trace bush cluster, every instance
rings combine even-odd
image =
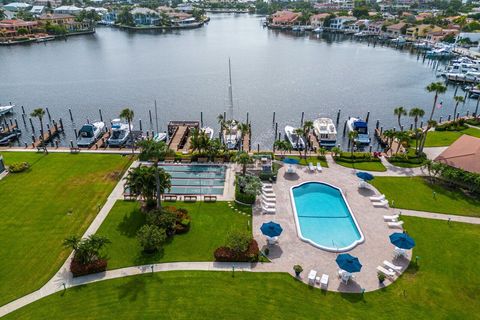
[[[18,163],[13,163],[9,166],[8,171],[11,173],[19,173],[27,170],[30,166],[28,162],[16,162]]]
[[[435,127],[435,131],[459,131],[464,130],[468,128],[465,123],[466,123],[465,119],[461,118],[460,119],[442,124]]]
[[[378,158],[373,156],[371,153],[367,152],[357,152],[353,153],[353,156],[351,153],[343,152],[338,156],[334,156],[334,160],[339,160],[347,163],[364,162],[378,162],[382,161]]]
[[[70,268],[73,275],[75,277],[81,276],[89,274],[102,272],[106,271],[107,267],[107,260],[105,259],[99,259],[94,261],[87,264],[82,264],[79,260],[74,258],[71,263]]]
[[[215,261],[222,262],[254,262],[258,261],[259,254],[259,250],[258,243],[252,238],[246,250],[242,252],[238,252],[226,246],[219,247],[215,250],[214,255]]]

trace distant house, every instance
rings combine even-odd
[[[330,2],[339,6],[340,9],[345,10],[352,10],[354,7],[354,1],[352,0],[331,0]]]
[[[456,168],[475,173],[480,173],[480,139],[472,136],[467,135],[463,135],[458,139],[438,156],[435,160],[436,161],[443,163]]]
[[[132,15],[136,25],[150,26],[157,25],[160,23],[160,18],[159,14],[155,11],[148,8],[139,7],[132,9],[130,12]]]
[[[57,14],[64,14],[77,15],[84,9],[74,6],[61,6],[59,7],[54,9],[54,13]]]
[[[16,20],[1,20],[0,23],[0,30],[2,30],[3,36],[8,39],[9,38],[13,38],[19,36],[18,31],[20,29],[24,29],[28,30],[28,33],[33,33],[33,29],[37,27],[39,22],[35,21],[25,21],[18,19]]]
[[[347,25],[346,30],[347,30],[352,33],[356,33],[361,31],[367,29],[370,22],[368,19],[363,19],[361,20],[356,21],[353,23],[351,23]]]
[[[377,22],[373,22],[369,23],[368,27],[367,28],[367,32],[374,35],[378,35],[382,32],[382,28],[384,23],[383,21],[375,21]]]
[[[83,22],[79,22],[75,21],[75,17],[73,15],[65,14],[57,14],[44,14],[38,17],[38,23],[44,25],[48,23],[53,24],[61,25],[65,27],[68,32],[74,32],[87,31],[92,30],[92,26],[89,22],[85,21]]]
[[[406,29],[406,35],[411,38],[414,39],[421,38],[425,38],[429,32],[441,32],[442,28],[437,26],[433,26],[428,24],[423,24],[419,25],[416,25]]]
[[[13,12],[24,11],[28,10],[32,7],[30,4],[19,2],[14,2],[3,6],[3,9]]]
[[[436,43],[442,41],[446,36],[451,35],[455,35],[459,34],[459,31],[455,29],[444,29],[440,31],[432,31],[427,34],[426,39],[427,41]]]
[[[336,30],[341,31],[339,30],[344,30],[349,27],[348,26],[347,24],[353,23],[357,19],[355,17],[347,16],[341,16],[331,19],[330,24],[328,27],[332,30]]]
[[[280,26],[290,26],[297,22],[298,19],[301,15],[301,13],[298,13],[286,10],[281,10],[283,11],[278,11],[271,16],[271,20],[273,25]]]
[[[310,19],[310,23],[312,27],[322,27],[325,19],[330,15],[327,13],[319,13],[321,14],[316,14],[311,16]]]
[[[33,6],[30,11],[30,13],[34,16],[38,16],[44,13],[45,11],[45,6]]]
[[[32,3],[35,5],[40,6],[45,6],[45,7],[49,5],[49,3],[52,8],[60,7],[62,1],[60,0],[36,0]]]
[[[401,35],[402,35],[402,31],[403,29],[406,25],[406,23],[400,22],[386,27],[386,34],[391,37],[397,37]]]

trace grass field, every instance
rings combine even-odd
[[[0,243],[2,248],[0,252],[0,305],[38,289],[57,271],[69,254],[69,250],[63,248],[62,243],[65,237],[74,234],[81,235],[89,225],[115,185],[121,174],[129,164],[129,158],[117,155],[83,154],[50,154],[46,156],[41,154],[24,152],[18,153],[5,152],[3,155],[7,164],[26,160],[31,166],[29,171],[9,175],[0,181]]]
[[[461,131],[433,131],[428,133],[426,142],[425,143],[425,147],[432,147],[449,146],[461,136],[464,134],[480,138],[480,130],[475,128],[468,128]]]
[[[376,187],[381,193],[385,194],[390,201],[394,199],[394,207],[399,208],[408,209],[469,216],[480,216],[480,199],[473,199],[454,189],[447,189],[439,185],[430,183],[426,178],[418,177],[377,177],[369,183]]]
[[[175,235],[171,241],[166,244],[163,251],[149,256],[143,253],[136,237],[137,230],[145,223],[145,215],[139,209],[139,204],[135,202],[117,201],[107,218],[100,227],[98,234],[107,236],[112,241],[107,250],[109,258],[108,268],[113,269],[128,266],[146,264],[156,262],[199,261],[213,261],[213,253],[216,248],[224,244],[228,232],[234,229],[250,230],[251,222],[251,207],[244,207],[240,208],[249,214],[244,215],[231,209],[227,202],[205,203],[201,202],[195,203],[174,203],[175,206],[187,209],[192,219],[190,230],[186,234]],[[163,205],[173,205],[168,202]]]
[[[381,172],[386,171],[386,169],[384,165],[379,161],[369,161],[357,162],[353,163],[348,161],[343,161],[340,159],[336,159],[335,162],[340,165],[345,167],[352,168],[359,170],[372,171]]]
[[[106,281],[71,289],[48,297],[29,305],[6,317],[8,319],[188,319],[426,319],[478,319],[478,289],[480,285],[477,257],[473,252],[478,252],[480,240],[480,226],[409,217],[404,217],[406,227],[418,244],[413,254],[420,257],[418,267],[412,266],[393,285],[381,290],[364,294],[341,294],[313,289],[286,274],[274,273],[244,273],[236,272],[234,278],[230,272],[170,272],[130,277]]]

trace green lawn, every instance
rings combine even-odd
[[[357,162],[353,163],[348,161],[344,161],[340,159],[336,159],[335,162],[340,165],[345,167],[352,168],[359,170],[372,171],[381,172],[386,171],[386,169],[384,165],[379,161],[367,161]]]
[[[115,185],[121,174],[129,164],[129,158],[117,155],[85,154],[53,154],[45,155],[27,152],[13,153],[7,152],[2,154],[7,164],[20,161],[28,161],[32,167],[25,173],[10,174],[0,181],[0,271],[0,305],[38,289],[59,269],[70,252],[61,246],[64,238],[72,234],[81,235],[89,225]]]
[[[480,200],[468,197],[459,191],[452,189],[447,189],[441,186],[435,184],[431,184],[426,178],[418,177],[376,177],[371,182],[381,193],[385,194],[390,201],[394,199],[394,206],[398,208],[408,209],[469,216],[480,216]]]
[[[393,165],[399,167],[408,168],[412,168],[424,166],[428,159],[424,158],[418,158],[415,152],[415,147],[411,147],[407,150],[408,154],[408,160],[396,160],[395,157],[386,159]]]
[[[299,164],[302,165],[306,166],[311,162],[315,167],[318,161],[319,162],[320,162],[322,167],[327,167],[328,169],[328,164],[326,160],[320,159],[316,156],[307,156],[307,157],[306,161],[305,159],[302,155],[302,157],[299,156],[285,155],[286,158],[290,158],[294,159],[299,160]],[[281,158],[277,156],[274,158],[281,161]]]
[[[6,319],[215,319],[413,319],[478,319],[478,289],[480,285],[477,256],[471,253],[480,251],[480,226],[410,217],[404,217],[406,227],[417,243],[414,254],[420,256],[418,267],[411,266],[407,272],[390,287],[367,294],[341,294],[313,289],[286,274],[276,273],[244,273],[236,272],[234,278],[230,272],[169,272],[130,277],[106,281],[67,290],[48,297],[27,306],[6,317]],[[379,262],[386,257],[378,257]]]
[[[461,136],[464,134],[480,138],[480,130],[473,128],[468,128],[461,131],[433,131],[428,133],[426,142],[425,143],[425,147],[432,147],[449,146]]]
[[[242,214],[231,209],[226,202],[206,203],[202,202],[194,203],[174,203],[175,206],[187,209],[192,219],[190,230],[186,234],[175,235],[171,241],[165,245],[163,252],[151,255],[144,255],[136,237],[137,230],[145,223],[145,215],[140,211],[138,202],[117,201],[117,202],[100,228],[98,234],[107,236],[112,242],[107,249],[109,258],[108,268],[113,269],[128,266],[160,262],[193,261],[213,261],[213,253],[216,248],[224,244],[228,232],[233,229],[241,229],[250,230],[251,220],[251,207],[241,207],[247,214]],[[172,205],[170,202],[163,205]]]

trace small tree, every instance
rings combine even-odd
[[[101,252],[105,245],[111,242],[105,237],[94,234],[85,239],[81,239],[80,237],[74,235],[69,237],[64,240],[64,246],[70,248],[74,251],[74,259],[83,265],[89,264],[94,262],[102,258]]]
[[[334,157],[336,157],[340,155],[342,151],[339,147],[333,147],[331,150],[332,153]]]
[[[430,121],[431,119],[432,121],[435,110],[437,102],[438,96],[438,95],[443,93],[446,92],[446,87],[443,83],[439,82],[433,82],[426,87],[426,90],[429,92],[433,92],[435,93],[434,100],[431,113],[429,119]]]
[[[246,232],[238,230],[231,230],[227,236],[226,243],[226,247],[230,248],[232,250],[237,253],[241,253],[246,251],[253,237]]]
[[[403,107],[401,106],[394,109],[394,115],[398,116],[397,117],[397,121],[399,126],[399,130],[401,130],[402,127],[401,122],[401,117],[407,115],[407,110]]]
[[[253,163],[253,159],[252,158],[247,152],[241,151],[237,153],[237,154],[235,157],[235,162],[242,165],[242,175],[244,176],[246,175],[246,171],[247,165]]]
[[[353,158],[353,155],[356,143],[356,140],[358,136],[358,132],[356,131],[351,131],[348,133],[348,137],[351,143],[351,154]]]
[[[44,133],[43,118],[45,114],[45,110],[42,108],[37,108],[33,110],[33,112],[29,115],[32,117],[37,117],[39,120],[41,128],[41,135],[40,140],[41,138],[42,145],[44,148],[45,152],[47,152],[46,143],[45,145],[44,137]]]
[[[158,227],[154,225],[144,225],[138,230],[137,237],[141,246],[146,253],[152,253],[161,250],[164,243],[167,237],[165,230]]]

